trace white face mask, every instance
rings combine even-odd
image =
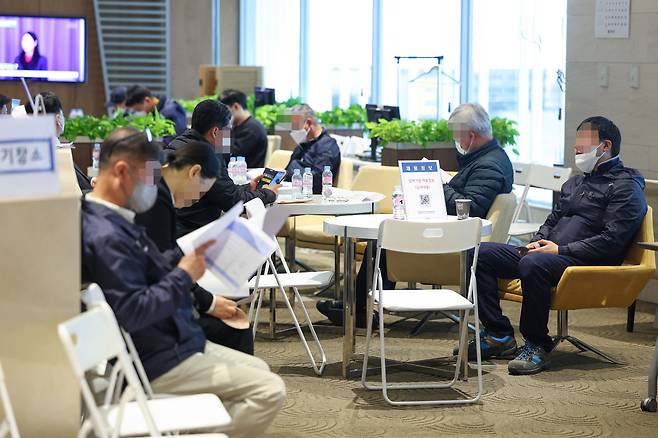
[[[55,117],[56,123],[56,133],[57,137],[61,136],[63,134],[65,127],[65,118],[63,112],[59,111],[61,112]]]
[[[575,164],[582,172],[587,173],[591,173],[594,168],[601,157],[596,155],[599,148],[603,143],[601,143],[591,151],[587,153],[575,154]]]
[[[302,129],[298,129],[296,130],[292,130],[290,131],[290,135],[295,142],[297,144],[299,144],[304,143],[307,137],[307,133],[306,130]]]
[[[148,211],[155,203],[157,196],[157,185],[149,185],[142,183],[137,183],[134,188],[133,193],[127,198],[126,207],[138,214]]]
[[[467,154],[468,151],[467,151],[462,148],[459,140],[454,140],[455,146],[459,154],[463,155]]]

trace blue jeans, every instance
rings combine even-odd
[[[554,343],[548,333],[548,321],[551,302],[551,290],[559,281],[565,269],[570,266],[585,264],[574,257],[560,255],[540,253],[531,254],[521,257],[514,246],[496,243],[481,243],[476,272],[478,299],[478,308],[480,320],[489,333],[498,338],[514,334],[514,330],[508,318],[502,313],[497,283],[498,279],[520,279],[523,291],[523,296],[520,323],[520,331],[525,339],[551,352]]]

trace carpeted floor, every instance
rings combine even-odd
[[[322,377],[315,376],[296,334],[273,341],[258,337],[255,354],[265,359],[287,384],[288,394],[284,407],[267,433],[267,437],[380,437],[493,436],[658,437],[658,413],[641,413],[639,404],[647,392],[647,372],[658,330],[652,327],[654,307],[639,306],[634,334],[625,332],[626,311],[621,309],[584,310],[570,313],[570,333],[623,361],[627,365],[611,365],[564,342],[552,355],[552,369],[534,376],[508,376],[506,361],[487,361],[484,366],[484,394],[479,405],[394,408],[383,401],[381,391],[365,391],[358,380],[345,380],[340,377],[341,337],[336,331],[320,329],[320,336],[330,363]],[[439,319],[428,324],[418,337],[410,337],[409,332],[417,321],[413,320],[396,325],[386,333],[388,358],[404,360],[432,359],[432,363],[447,370],[451,367],[450,357],[457,338],[455,326],[446,319]],[[413,397],[431,400],[460,396],[455,390],[414,390],[394,393],[393,398]],[[332,258],[313,253],[300,256],[315,266],[327,269]],[[433,378],[432,376],[392,370],[389,380]],[[502,306],[513,322],[518,321],[520,306],[507,302]],[[458,386],[466,392],[475,390],[476,380],[472,369],[470,380]],[[315,322],[322,319],[310,300],[307,305]],[[357,352],[362,352],[364,337],[357,337]],[[278,320],[286,322],[285,309],[279,309]],[[552,315],[550,329],[555,328],[555,315]],[[385,322],[392,322],[399,318],[391,316]]]

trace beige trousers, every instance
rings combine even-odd
[[[263,434],[282,406],[286,395],[285,384],[279,376],[269,371],[269,367],[263,360],[207,341],[204,353],[198,353],[190,357],[168,372],[151,382],[154,392],[158,393],[181,394],[212,393],[217,395],[230,413],[232,420],[232,427],[225,432],[232,438],[249,437],[257,437]]]

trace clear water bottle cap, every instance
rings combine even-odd
[[[236,157],[230,157],[230,162],[235,162],[236,161]]]
[[[294,174],[300,174],[300,169],[294,169]]]
[[[237,156],[237,161],[241,161],[239,162],[245,161],[245,157],[241,156],[239,156],[238,158]]]
[[[331,171],[331,166],[324,166],[324,171]]]
[[[396,185],[394,189],[395,192],[401,192],[401,187],[400,185]]]
[[[305,173],[307,172],[311,172],[311,168],[310,167],[306,167],[304,171]]]

